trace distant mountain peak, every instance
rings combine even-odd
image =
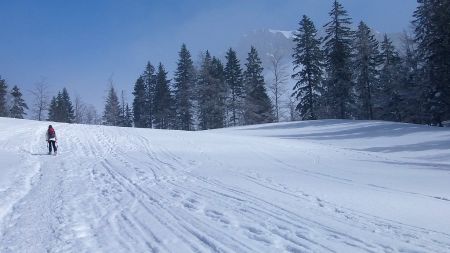
[[[294,36],[294,31],[277,30],[273,29],[268,29],[268,31],[274,34],[276,34],[280,33],[288,39],[292,39]]]

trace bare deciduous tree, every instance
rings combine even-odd
[[[49,102],[48,86],[45,80],[45,78],[42,78],[42,80],[36,83],[33,88],[30,92],[32,94],[33,98],[33,103],[31,109],[33,119],[39,120],[40,121],[44,120],[44,116],[46,111],[48,110]]]
[[[289,100],[287,102],[287,106],[289,110],[289,120],[291,121],[295,121],[300,120],[301,117],[300,116],[298,110],[296,110],[296,106],[298,102],[296,99],[296,98],[289,96]]]
[[[74,104],[75,123],[80,124],[85,124],[86,122],[86,106],[79,95],[76,95],[75,99]]]
[[[85,124],[96,125],[102,124],[101,123],[101,118],[98,113],[96,109],[93,105],[87,105],[85,108]]]
[[[280,101],[282,97],[285,93],[286,89],[285,85],[288,80],[289,76],[286,65],[284,62],[284,55],[278,51],[276,51],[270,55],[271,67],[270,69],[273,76],[272,82],[269,86],[269,90],[271,91],[273,100],[274,101],[276,121],[279,122],[280,118]]]

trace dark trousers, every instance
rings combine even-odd
[[[53,147],[54,152],[57,152],[56,141],[49,140],[48,143],[49,149],[49,153],[53,152],[52,151],[52,147]]]

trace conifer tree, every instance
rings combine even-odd
[[[60,122],[73,123],[75,118],[73,106],[71,99],[68,92],[66,88],[63,88],[62,92],[61,92],[59,101],[56,102],[58,102],[58,106],[61,113],[61,119],[58,121]]]
[[[8,88],[5,80],[0,77],[0,117],[7,117],[9,114],[8,108],[7,101]]]
[[[143,113],[144,120],[144,124],[146,128],[152,128],[153,116],[153,104],[154,94],[156,83],[155,67],[149,62],[148,62],[146,66],[145,70],[142,76],[144,82],[145,88],[145,95]]]
[[[22,94],[17,86],[14,86],[11,92],[12,100],[12,104],[10,109],[9,116],[13,118],[23,119],[24,115],[26,115],[25,110],[25,109],[29,109],[22,97]]]
[[[162,63],[159,63],[158,69],[156,75],[156,81],[154,102],[153,106],[154,110],[154,127],[158,129],[168,129],[171,125],[173,115],[172,111],[173,107],[172,104],[172,100],[170,88],[170,82],[167,78],[167,73]]]
[[[245,125],[253,124],[268,123],[273,122],[274,118],[272,105],[269,97],[266,90],[264,79],[263,74],[262,76],[263,69],[261,61],[255,48],[252,46],[247,58],[246,69],[244,73],[245,93],[245,102],[244,115]]]
[[[133,93],[134,97],[133,103],[132,108],[133,106],[133,116],[134,126],[138,128],[145,128],[146,126],[146,118],[145,114],[146,102],[146,88],[144,80],[142,76],[137,79],[137,80],[135,84]]]
[[[225,114],[226,106],[225,108],[226,90],[224,71],[222,63],[215,57],[211,58],[208,50],[203,58],[203,59],[201,68],[198,75],[198,84],[199,118],[200,127],[202,130],[220,128],[224,126]]]
[[[105,104],[105,107],[103,117],[103,123],[104,125],[115,126],[119,126],[121,122],[120,111],[121,111],[120,106],[119,100],[117,96],[117,94],[113,86],[111,85],[110,89],[109,89]]]
[[[419,65],[419,59],[417,49],[417,45],[415,42],[413,37],[405,32],[402,38],[402,63],[400,73],[401,79],[400,96],[402,97],[401,106],[403,113],[403,121],[411,123],[421,124],[425,122],[426,114],[425,115],[426,90],[426,86],[422,85],[423,81],[420,79],[424,77],[420,74]]]
[[[299,28],[294,36],[294,41],[297,45],[294,49],[293,59],[294,71],[296,71],[291,77],[297,80],[297,81],[294,87],[294,93],[291,95],[296,97],[299,102],[296,108],[300,113],[303,119],[310,120],[318,119],[320,92],[323,70],[323,54],[320,48],[320,41],[317,35],[317,31],[311,19],[304,15],[299,24]]]
[[[190,53],[187,49],[185,44],[183,44],[179,53],[179,59],[177,63],[177,68],[175,74],[175,79],[174,92],[175,100],[176,120],[177,118],[176,128],[182,130],[194,130],[193,123],[193,92],[195,85],[195,71],[191,57]]]
[[[211,74],[213,82],[213,89],[215,91],[210,98],[215,101],[211,114],[211,119],[212,119],[210,127],[212,129],[221,128],[225,127],[226,123],[226,99],[229,92],[228,87],[225,82],[225,72],[224,67],[221,61],[217,58],[213,57],[211,64]]]
[[[450,119],[450,28],[450,1],[446,0],[418,0],[418,6],[414,14],[415,38],[418,45],[418,51],[422,62],[425,85],[427,86],[427,109],[430,116],[430,123],[442,126],[442,121]]]
[[[58,109],[57,105],[56,96],[53,96],[49,105],[48,114],[48,121],[58,121],[57,119]]]
[[[400,79],[399,74],[401,70],[401,60],[391,40],[390,40],[385,33],[381,46],[381,66],[379,84],[378,92],[379,92],[377,105],[378,104],[379,117],[384,120],[397,121],[402,121],[402,110],[400,107],[401,103],[400,88]]]
[[[351,20],[347,12],[339,2],[335,0],[332,9],[329,14],[331,19],[325,26],[326,31],[326,35],[324,39],[324,48],[326,63],[326,77],[324,90],[325,92],[329,116],[343,119],[352,117],[351,112],[354,100],[351,65],[351,50],[353,35],[351,28]]]
[[[122,89],[121,93],[119,105],[120,107],[119,117],[119,121],[118,126],[125,127],[126,113],[126,107],[124,91]]]
[[[211,75],[211,69],[212,69],[211,65],[212,59],[208,51],[207,50],[202,60],[202,63],[198,75],[197,81],[198,95],[197,94],[198,100],[198,104],[199,110],[198,114],[200,127],[203,130],[210,129],[212,108],[215,102],[211,96],[215,92],[213,89],[213,79]]]
[[[244,94],[244,86],[243,81],[242,70],[238,59],[235,51],[231,47],[226,54],[226,60],[227,60],[224,72],[225,80],[229,90],[229,95],[227,103],[228,110],[231,114],[230,119],[231,126],[235,126],[241,123],[240,122],[242,117],[241,113],[242,111],[242,101]]]
[[[132,113],[130,107],[129,109],[129,104],[127,103],[125,107],[125,110],[123,124],[124,127],[132,127],[133,121]]]
[[[356,87],[358,98],[358,114],[360,119],[365,119],[374,120],[374,91],[375,91],[378,79],[378,68],[380,64],[380,58],[379,45],[370,29],[364,22],[360,22],[355,38],[355,59],[354,64]]]
[[[74,112],[72,104],[70,98],[66,89],[64,87],[63,91],[59,91],[56,97],[54,96],[51,100],[48,111],[48,120],[51,121],[59,122],[72,123],[74,119]]]
[[[132,124],[133,120],[131,116],[132,115],[128,104],[125,100],[125,94],[123,90],[121,92],[120,105],[119,122],[118,126],[127,127],[132,127]]]

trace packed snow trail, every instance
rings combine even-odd
[[[442,147],[450,143],[450,131],[417,129],[404,138],[409,142],[412,134],[420,142],[437,142],[428,149],[412,150],[417,156],[412,159],[413,153],[376,152],[375,137],[357,139],[360,146],[346,143],[351,137],[340,135],[339,141],[328,139],[312,139],[318,136],[306,131],[310,125],[295,125],[283,124],[201,132],[189,132],[58,124],[54,124],[57,134],[60,148],[58,156],[47,156],[44,135],[47,125],[38,122],[0,118],[0,157],[1,161],[0,200],[0,252],[277,252],[450,252],[450,184],[450,169],[447,162],[430,156],[449,157],[450,144],[446,152]],[[317,128],[338,129],[345,126],[361,132],[364,127],[352,122],[323,121]],[[386,133],[403,125],[374,122],[386,127]],[[284,138],[293,135],[292,131],[303,135],[301,139]],[[383,145],[400,146],[402,139]]]

